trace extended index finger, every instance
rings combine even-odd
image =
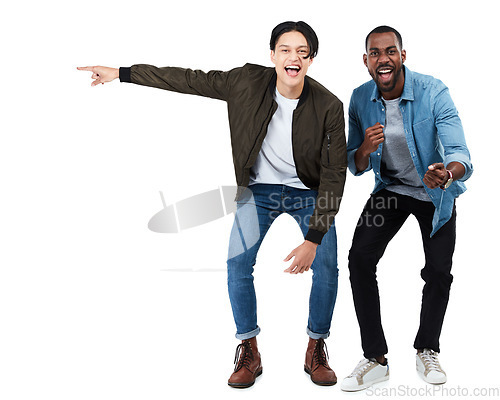
[[[428,166],[429,171],[430,170],[444,170],[445,168],[444,164],[442,163],[434,163]]]
[[[94,68],[96,67],[92,66],[87,66],[85,67],[77,67],[77,69],[83,71],[87,71],[94,72]]]

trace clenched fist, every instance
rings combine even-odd
[[[383,130],[384,126],[378,122],[376,124],[370,127],[365,130],[365,137],[360,149],[364,154],[369,154],[375,151],[378,147],[384,140],[384,135]]]
[[[363,142],[356,152],[355,155],[355,162],[357,171],[364,171],[368,167],[369,163],[369,157],[372,152],[376,151],[378,147],[384,140],[383,125],[377,122],[376,124],[370,127],[365,130],[365,137]]]

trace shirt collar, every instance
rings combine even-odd
[[[413,74],[411,70],[404,65],[403,65],[405,76],[405,82],[402,94],[400,95],[401,100],[405,100],[412,101],[414,100],[413,83]],[[372,93],[371,97],[371,101],[376,101],[381,99],[381,95],[375,83]]]
[[[309,92],[309,88],[310,84],[309,83],[308,76],[304,76],[304,86],[301,94],[299,98],[299,102],[297,106],[297,108],[303,104],[306,100],[308,96]],[[269,84],[268,88],[271,95],[274,96],[274,92],[276,89],[277,75],[275,71],[274,73]]]

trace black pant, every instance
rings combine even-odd
[[[400,195],[383,189],[371,197],[366,203],[354,234],[352,246],[349,255],[350,279],[355,308],[360,328],[364,357],[371,358],[387,354],[388,350],[380,319],[380,304],[376,273],[377,263],[382,256],[389,242],[399,230],[410,214],[415,215],[420,227],[425,255],[425,265],[421,272],[421,276],[425,283],[423,290],[419,329],[414,344],[415,349],[429,348],[439,353],[439,339],[449,297],[449,291],[453,278],[450,272],[455,244],[456,211],[454,206],[451,219],[430,238],[435,207],[431,202],[420,201],[408,196]]]

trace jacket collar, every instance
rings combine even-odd
[[[404,65],[403,64],[405,80],[403,91],[400,97],[402,101],[403,100],[414,101],[413,82],[413,74],[411,70]],[[374,88],[371,97],[371,101],[376,101],[381,99],[381,96],[377,86],[374,84]],[[372,80],[373,83],[375,82]]]
[[[309,89],[310,85],[307,76],[305,76],[304,81],[304,86],[297,105],[297,109],[299,107],[304,103],[307,98],[309,93]],[[275,71],[274,73],[269,84],[269,90],[272,96],[274,96],[274,93],[276,89],[277,75]]]

